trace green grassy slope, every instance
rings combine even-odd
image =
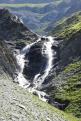
[[[78,62],[74,62],[70,64],[65,68],[63,72],[58,75],[63,76],[67,79],[63,79],[65,78],[61,77],[61,80],[62,78],[65,83],[62,83],[62,85],[58,87],[56,93],[54,97],[56,100],[60,100],[60,102],[64,102],[68,101],[69,103],[67,107],[66,107],[64,111],[65,111],[74,115],[77,117],[81,118],[81,61],[76,61]]]
[[[80,30],[81,30],[81,12],[76,12],[78,13],[74,14],[68,18],[66,18],[58,22],[57,25],[52,32],[52,35],[55,35],[66,39],[70,38],[73,34]]]
[[[72,114],[79,118],[81,118],[81,12],[79,12],[66,19],[59,22],[55,29],[53,30],[51,34],[54,36],[58,36],[59,38],[63,40],[60,46],[60,65],[62,69],[59,73],[54,80],[59,80],[60,78],[61,83],[58,87],[57,85],[57,90],[52,89],[52,94],[53,98],[54,98],[60,102],[64,103],[68,102],[67,106],[64,110],[67,112]],[[55,92],[57,93],[54,93]]]

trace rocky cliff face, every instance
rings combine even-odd
[[[29,31],[18,18],[18,17],[11,14],[8,10],[4,9],[0,9],[0,66],[1,66],[0,70],[1,72],[1,68],[12,76],[16,70],[17,68],[17,64],[15,59],[13,55],[14,49],[16,48],[21,49],[24,45],[25,47],[26,43],[31,43],[31,42],[36,40],[38,38],[37,35]]]
[[[17,64],[15,58],[13,57],[13,53],[11,52],[10,51],[7,46],[5,42],[4,41],[0,39],[0,74],[7,73],[8,74],[12,77],[15,77],[13,76],[17,67]]]
[[[28,29],[28,28],[24,26],[22,22],[20,21],[18,17],[11,14],[8,10],[4,9],[0,9],[0,38],[6,40],[8,44],[9,42],[13,45],[18,45],[21,41],[21,45],[23,42],[23,44],[28,42],[31,43],[31,42],[36,40],[37,38],[36,34],[35,34]]]

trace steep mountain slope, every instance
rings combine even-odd
[[[54,87],[52,87],[52,97],[53,97],[59,102],[65,103],[66,104],[66,108],[63,110],[69,113],[71,113],[80,118],[81,118],[81,12],[80,12],[58,23],[58,25],[54,29],[51,34],[54,36],[58,36],[58,41],[60,42],[60,56],[59,65],[58,65],[60,69],[57,73],[56,77],[53,79],[54,85]],[[59,41],[60,39],[63,41]]]
[[[16,60],[13,55],[14,49],[17,48],[21,49],[24,45],[25,46],[26,43],[31,43],[31,42],[36,40],[38,38],[37,35],[31,32],[22,24],[18,18],[10,13],[9,12],[8,10],[4,9],[0,9],[0,69],[1,67],[0,72],[1,73],[5,72],[8,73],[12,78],[15,72],[18,67],[16,61]]]
[[[81,20],[81,12],[77,12],[76,14],[71,14],[73,15],[69,17],[62,20],[57,23],[57,25],[52,32],[52,34],[55,34],[53,35],[58,36],[62,38],[62,36],[64,40],[64,38],[68,39],[71,35],[72,37],[72,34],[76,33],[80,28]],[[74,32],[74,30],[75,30],[75,31]],[[69,35],[70,35],[70,36],[69,37]]]
[[[13,83],[13,79],[12,78],[17,68],[18,70],[18,66],[13,55],[14,49],[16,48],[21,49],[24,45],[21,43],[23,42],[25,44],[30,43],[38,38],[37,35],[36,35],[27,29],[20,21],[17,17],[9,13],[9,11],[4,9],[0,9],[0,120],[3,121],[17,121],[21,120],[26,121],[48,121],[77,121],[79,120],[71,116],[69,116],[61,111],[60,111],[53,107],[48,104],[41,101],[36,97],[31,94],[29,94],[27,90],[20,87],[15,83]],[[21,41],[22,39],[22,42]]]
[[[22,5],[20,0],[19,2],[18,0],[18,4],[0,4],[0,6],[9,8],[13,13],[17,15],[21,18],[22,18],[23,22],[32,30],[40,34],[47,34],[52,28],[52,27],[56,26],[56,22],[63,18],[68,16],[77,11],[81,10],[81,0],[54,0],[47,1],[41,0],[43,1],[39,0],[38,2],[36,1],[23,1]],[[16,1],[13,1],[13,3],[16,3]],[[8,3],[10,3],[9,0]]]
[[[29,29],[23,25],[23,24],[19,19],[17,16],[11,14],[8,10],[4,9],[0,9],[0,38],[5,40],[5,38],[8,44],[10,40],[12,43],[12,45],[14,45],[18,43],[19,41],[19,43],[24,41],[25,44],[27,40],[29,43],[36,40],[37,38],[36,34],[33,33],[29,31]]]

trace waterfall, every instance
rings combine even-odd
[[[47,64],[43,74],[40,73],[36,74],[33,80],[34,87],[32,87],[34,88],[30,87],[30,84],[28,80],[27,81],[23,74],[23,72],[25,65],[26,59],[25,61],[25,56],[28,52],[29,53],[31,47],[38,42],[42,40],[40,37],[37,41],[33,42],[35,43],[30,44],[23,48],[20,52],[16,54],[16,59],[18,64],[20,68],[18,72],[18,75],[16,79],[14,80],[17,80],[19,83],[19,85],[25,88],[28,88],[28,91],[33,93],[39,96],[40,99],[46,102],[47,100],[48,102],[49,97],[45,92],[39,91],[36,89],[41,86],[44,81],[49,74],[52,68],[53,56],[54,52],[53,54],[52,46],[54,42],[53,37],[49,36],[50,37],[44,37],[45,41],[44,39],[44,44],[42,46],[42,53],[47,59]]]
[[[20,86],[24,87],[25,85],[29,85],[28,81],[27,81],[23,75],[23,71],[25,64],[25,58],[24,60],[25,56],[26,53],[25,52],[27,51],[28,53],[30,46],[29,45],[27,46],[26,47],[26,51],[22,50],[22,51],[17,54],[16,57],[17,62],[20,68],[18,74],[17,78],[14,80],[17,80]]]
[[[20,86],[24,87],[25,88],[29,87],[30,83],[26,80],[23,74],[23,72],[26,60],[25,62],[25,56],[29,51],[32,45],[33,45],[42,39],[39,38],[36,42],[33,43],[28,45],[25,47],[20,51],[16,54],[16,59],[18,64],[20,68],[18,72],[18,74],[17,78],[14,79],[17,80]]]
[[[47,57],[47,65],[43,75],[42,76],[39,72],[36,76],[35,74],[34,81],[35,88],[42,86],[41,85],[44,81],[48,75],[50,71],[52,68],[53,54],[52,46],[54,41],[53,39],[54,38],[50,36],[46,38],[49,39],[45,41],[42,49],[42,54]]]

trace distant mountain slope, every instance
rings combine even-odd
[[[23,22],[32,30],[38,33],[39,34],[48,34],[48,33],[52,28],[52,27],[56,26],[57,21],[58,21],[63,18],[66,17],[67,17],[73,13],[77,12],[77,11],[81,10],[81,0],[67,0],[69,1],[65,0],[38,0],[39,1],[35,0],[36,1],[30,0],[32,1],[26,0],[28,1],[12,1],[14,2],[6,1],[7,2],[0,1],[2,3],[9,3],[7,4],[0,4],[0,6],[9,8],[14,14],[16,14],[23,19]],[[27,3],[25,4],[23,4],[23,3]],[[16,4],[17,2],[18,4]],[[22,4],[21,4],[19,3],[22,3]],[[9,4],[10,3],[12,4]]]
[[[52,2],[54,0],[7,0],[9,1],[5,0],[0,0],[0,3],[43,3]]]
[[[56,36],[60,36],[60,37],[67,38],[68,39],[69,38],[69,35],[71,35],[72,36],[72,34],[79,30],[79,29],[81,29],[81,12],[77,12],[75,14],[72,14],[72,16],[71,16],[62,20],[57,23],[57,26],[53,29],[53,31],[50,33],[55,34]],[[68,35],[68,34],[70,34]],[[75,31],[74,30],[75,30]],[[68,37],[68,38],[67,37]]]
[[[57,23],[60,19],[66,18],[64,17],[68,17],[72,14],[76,12],[81,10],[81,0],[70,0],[69,2],[65,2],[67,1],[65,0],[63,1],[55,8],[57,12],[57,14],[55,15],[57,15],[55,19],[51,22],[45,30],[46,32],[47,30],[47,32],[52,30],[52,26],[54,29],[54,25],[55,27]]]

